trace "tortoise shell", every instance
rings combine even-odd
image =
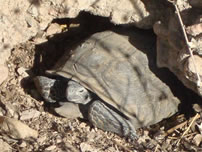
[[[155,51],[154,42],[153,38],[147,34],[143,34],[140,32],[128,32],[127,34],[122,32],[105,31],[105,32],[96,33],[82,43],[71,52],[69,56],[69,51],[60,59],[53,70],[47,71],[50,74],[58,75],[75,80],[96,94],[108,104],[109,104],[124,114],[133,125],[136,128],[153,124],[176,113],[178,109],[179,100],[175,97],[168,86],[162,81],[150,70],[148,58],[144,51]]]

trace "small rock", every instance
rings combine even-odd
[[[21,120],[26,120],[35,118],[40,116],[41,113],[38,111],[34,109],[28,109],[30,110],[26,110],[21,113],[20,121]]]
[[[45,22],[41,22],[40,25],[40,30],[43,31],[49,26],[47,25],[51,22],[43,21]]]
[[[6,81],[6,79],[8,76],[8,68],[3,65],[0,65],[0,86],[2,84],[5,79]]]
[[[138,138],[138,143],[141,143],[146,142],[146,141],[151,139],[149,136],[149,131],[145,130],[143,135],[142,136]]]
[[[41,136],[43,137],[39,137],[37,140],[38,143],[41,144],[42,144],[46,141],[47,137],[45,136]]]
[[[73,24],[73,23],[69,25],[69,28],[77,28],[81,25],[79,24]]]
[[[85,152],[90,151],[97,152],[97,150],[95,149],[90,145],[84,142],[80,144],[80,148],[81,152]]]
[[[47,39],[43,37],[38,37],[40,38],[35,38],[34,40],[35,44],[39,44],[44,43],[48,41]]]
[[[196,36],[202,33],[202,23],[198,23],[200,24],[195,24],[187,27],[186,29],[187,33],[193,36]]]
[[[20,76],[27,77],[29,76],[27,72],[25,71],[28,70],[23,67],[21,67],[17,69],[17,71]]]
[[[88,141],[93,142],[95,137],[96,137],[96,134],[93,132],[89,132],[91,133],[88,133],[87,137]]]
[[[11,85],[12,83],[13,85],[17,83],[17,80],[14,78],[9,81]]]
[[[53,145],[48,147],[44,150],[50,151],[54,150],[56,147],[57,146]]]
[[[12,149],[9,144],[8,144],[1,139],[0,140],[0,148],[1,152],[12,152]]]
[[[19,146],[22,147],[22,148],[27,146],[26,142],[23,141]]]
[[[6,104],[6,108],[7,112],[8,115],[6,116],[10,115],[8,116],[14,117],[14,116],[16,112],[17,111],[15,106],[10,104]]]
[[[15,112],[13,116],[13,118],[18,120],[19,119],[19,115],[18,112]]]
[[[38,133],[37,131],[32,129],[25,124],[20,121],[18,121],[18,120],[7,117],[0,116],[0,128],[2,132],[6,133],[14,138],[19,139],[24,139],[30,137],[36,138],[38,137]]]
[[[31,99],[32,98],[27,98],[26,100],[28,104],[32,104],[33,103]]]
[[[201,105],[197,104],[193,104],[193,109],[197,112],[202,112],[202,109]]]
[[[71,122],[69,122],[68,125],[71,131],[74,131],[75,129]]]
[[[47,32],[46,35],[48,36],[53,35],[59,33],[63,32],[62,31],[62,30],[59,24],[55,23],[51,24],[48,28],[46,32]]]
[[[91,127],[89,125],[85,127],[85,130],[89,132],[91,131]]]
[[[86,127],[86,123],[82,122],[79,126],[82,128],[85,128]]]
[[[196,124],[201,134],[202,134],[202,123],[198,124]]]
[[[61,143],[62,141],[62,139],[58,139],[57,138],[56,143]]]
[[[201,134],[197,134],[193,139],[193,140],[197,147],[198,146],[199,146],[202,141],[202,135]]]
[[[29,9],[26,11],[29,13],[34,17],[38,17],[39,13],[37,7],[33,5],[31,5]]]

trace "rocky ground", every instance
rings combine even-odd
[[[201,133],[202,129],[200,116],[202,109],[196,104],[194,104],[195,111],[190,112],[192,108],[190,103],[187,111],[182,111],[171,118],[149,128],[143,128],[138,130],[139,139],[135,141],[131,141],[127,139],[118,136],[112,133],[106,132],[95,128],[85,120],[75,119],[69,119],[60,117],[53,113],[50,106],[44,104],[43,100],[37,92],[33,82],[34,76],[43,74],[46,69],[50,69],[63,53],[66,49],[70,49],[83,39],[88,36],[98,31],[102,31],[107,29],[114,28],[114,25],[110,24],[106,18],[96,17],[84,13],[84,15],[80,15],[77,19],[64,19],[56,20],[42,33],[40,37],[35,37],[26,42],[16,46],[12,51],[7,63],[9,71],[9,76],[0,87],[0,114],[7,117],[0,117],[0,147],[1,151],[50,151],[58,152],[67,151],[79,151],[84,152],[91,151],[95,152],[134,151],[158,152],[163,151],[202,151],[201,143],[202,139]],[[190,91],[185,89],[186,98],[193,100],[193,104],[202,101],[198,96]],[[179,91],[185,91],[183,89]]]

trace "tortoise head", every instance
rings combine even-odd
[[[75,81],[62,78],[60,80],[59,78],[55,79],[44,76],[36,76],[34,80],[35,85],[38,91],[44,99],[47,102],[52,103],[59,102],[63,102],[67,100],[74,103],[81,104],[85,104],[91,101],[91,95],[89,91],[77,82]]]
[[[68,82],[68,83],[66,91],[66,96],[67,100],[73,102],[73,103],[86,104],[91,101],[92,97],[91,99],[91,95],[89,91],[84,87],[77,82],[72,80],[71,80],[69,81]]]

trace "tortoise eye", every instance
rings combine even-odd
[[[82,89],[79,91],[80,93],[84,92],[84,89]]]
[[[87,95],[85,95],[85,100],[87,100],[89,96]]]

